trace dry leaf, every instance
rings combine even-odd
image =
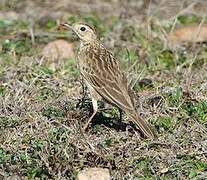
[[[110,177],[109,170],[105,168],[88,168],[82,171],[78,174],[77,180],[110,180]]]
[[[183,44],[184,43],[194,43],[203,42],[207,41],[207,25],[202,25],[204,26],[199,27],[199,25],[192,25],[194,26],[190,26],[179,28],[170,33],[170,35],[168,37],[169,43],[171,47],[175,47]]]

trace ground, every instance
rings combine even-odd
[[[206,23],[205,9],[201,2],[189,1],[174,1],[159,3],[159,1],[137,1],[133,0],[124,2],[115,0],[95,1],[78,0],[74,1],[32,1],[16,0],[6,1],[2,0],[0,4],[0,140],[0,179],[6,178],[39,179],[75,179],[79,171],[87,167],[104,167],[109,169],[112,179],[207,179],[207,51],[205,42],[180,46],[174,48],[170,47],[164,35],[169,33],[176,26],[185,26],[195,24]],[[91,126],[84,134],[80,130],[92,112],[91,102],[85,89],[74,57],[60,60],[51,66],[50,62],[44,62],[41,53],[42,48],[48,43],[57,39],[64,39],[74,44],[75,53],[79,42],[72,34],[60,31],[57,24],[61,21],[74,22],[82,20],[88,23],[95,28],[105,46],[112,51],[120,62],[123,69],[128,75],[135,93],[137,108],[142,117],[151,123],[157,133],[158,138],[153,140],[144,139],[134,125],[123,115],[123,121],[120,125],[119,112],[114,106],[98,113]],[[184,11],[192,6],[194,11]],[[103,108],[103,101],[98,105]]]

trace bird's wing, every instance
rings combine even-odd
[[[81,57],[85,59],[85,62],[93,62],[86,64],[88,63],[82,65],[81,71],[84,77],[89,84],[93,87],[96,92],[100,95],[107,101],[112,104],[113,104],[126,111],[130,111],[134,110],[134,107],[132,99],[130,95],[129,90],[127,83],[126,77],[124,75],[120,70],[119,66],[117,62],[114,58],[112,54],[108,51],[104,49],[99,50],[99,51],[91,52],[89,53],[93,56],[89,56]]]

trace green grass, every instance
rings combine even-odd
[[[47,108],[45,111],[44,109],[43,115],[49,117],[47,118],[51,118],[64,117],[65,115],[65,114],[62,110],[54,108],[55,107],[51,107]]]
[[[182,106],[184,111],[185,111],[188,116],[191,117],[195,118],[199,123],[206,125],[207,123],[207,101],[202,101],[198,102],[187,102]]]
[[[77,77],[77,79],[80,75],[80,72],[78,68],[77,67],[76,61],[73,59],[68,59],[70,60],[66,61],[66,64],[65,62],[63,69],[64,67],[64,74],[71,75],[73,77]]]

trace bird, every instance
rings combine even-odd
[[[83,23],[76,23],[72,24],[66,23],[62,23],[61,26],[68,30],[72,30],[78,37],[80,41],[80,45],[79,49],[77,53],[77,59],[78,65],[80,69],[80,73],[82,76],[85,82],[90,94],[90,98],[92,99],[93,110],[92,114],[82,129],[84,132],[88,127],[92,120],[98,111],[98,101],[103,99],[110,104],[119,108],[125,112],[127,116],[132,122],[136,124],[142,133],[146,138],[154,138],[157,136],[149,124],[140,116],[136,110],[131,88],[129,87],[125,73],[121,69],[118,60],[114,56],[112,52],[106,49],[99,39],[94,28],[87,24]]]

